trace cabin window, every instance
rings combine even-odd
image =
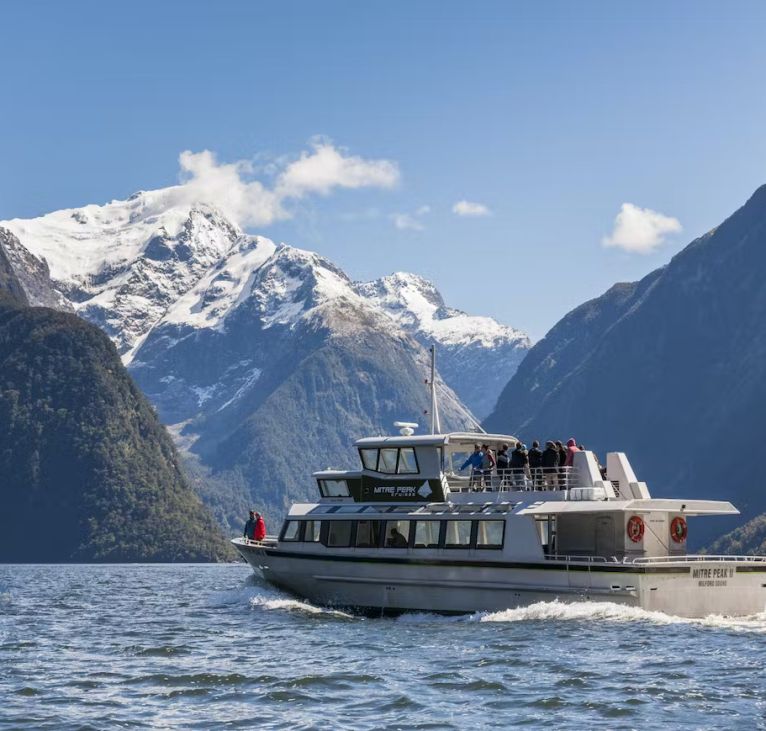
[[[327,547],[349,547],[351,544],[352,521],[329,521],[327,537]]]
[[[282,533],[281,541],[288,542],[300,541],[300,529],[301,525],[299,521],[288,520],[285,523]]]
[[[448,520],[446,523],[446,528],[445,547],[450,548],[469,548],[471,541],[471,533],[472,521],[464,520]]]
[[[476,543],[476,547],[480,549],[501,549],[503,546],[505,521],[489,520],[478,521],[478,525]]]
[[[395,520],[393,521],[386,521],[385,536],[385,547],[390,548],[407,548],[409,543],[410,520]]]
[[[321,530],[321,521],[306,521],[304,528],[304,542],[319,542]]]
[[[348,497],[350,493],[349,492],[347,480],[323,479],[319,480],[320,492],[324,497]]]
[[[382,521],[358,521],[357,526],[356,539],[355,546],[363,548],[371,548],[379,546],[380,540]]]
[[[439,548],[440,526],[443,521],[432,520],[426,521],[416,521],[414,545],[415,548]]]
[[[378,449],[360,449],[361,457],[364,469],[375,471],[377,470]]]
[[[399,449],[399,458],[397,472],[400,474],[416,474],[419,472],[417,460],[415,454],[415,449],[407,447]]]
[[[396,472],[398,450],[391,448],[384,448],[380,450],[380,455],[378,465],[378,471],[382,473],[391,474],[395,474]]]

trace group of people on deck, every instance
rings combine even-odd
[[[256,541],[262,541],[266,536],[266,529],[265,522],[260,513],[251,510],[249,513],[249,517],[245,525],[243,535],[245,538]]]
[[[474,450],[459,469],[460,472],[471,466],[471,486],[480,487],[523,489],[564,489],[568,482],[568,468],[572,466],[575,453],[585,449],[571,437],[565,445],[560,441],[549,440],[545,444],[545,449],[541,449],[538,441],[533,442],[530,450],[520,440],[512,447],[503,443],[496,453],[486,444],[474,444]]]

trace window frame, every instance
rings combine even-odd
[[[327,524],[327,527],[322,529],[323,538],[322,542],[325,547],[330,548],[350,548],[354,546],[356,537],[356,520],[332,520],[330,521],[321,521]],[[347,544],[343,545],[331,545],[329,542],[331,527],[334,524],[338,524],[340,523],[346,523],[350,524],[349,531],[349,540]]]
[[[321,543],[321,538],[322,524],[324,521],[312,519],[302,521],[303,523],[302,542],[314,544],[315,543]],[[309,540],[308,523],[315,524],[319,524],[319,531],[316,533],[317,537],[316,539],[310,538]],[[312,536],[314,532],[312,529]]]
[[[477,521],[450,518],[444,521],[445,527],[442,546],[446,549],[453,550],[464,550],[471,549],[475,544],[475,524]],[[447,523],[469,523],[469,539],[467,544],[459,544],[447,543]]]
[[[291,518],[286,518],[280,532],[279,542],[289,542],[293,543],[302,542],[302,539],[304,527],[303,525],[304,521]],[[288,527],[294,523],[297,525],[297,530],[296,537],[292,538],[286,538]]]
[[[343,497],[350,497],[351,494],[347,479],[343,478],[318,478],[320,493],[322,497],[334,498]],[[329,494],[326,485],[329,482],[345,484],[345,494]]]
[[[492,520],[487,520],[475,521],[477,525],[476,532],[476,538],[474,544],[477,550],[503,550],[505,542],[506,525],[507,521],[494,519]],[[499,545],[495,544],[485,544],[483,545],[478,543],[478,536],[479,524],[483,523],[500,523],[502,526],[501,540]]]
[[[396,550],[404,550],[412,547],[414,519],[406,518],[408,519],[388,520],[388,519],[384,521],[385,524],[383,529],[382,538],[382,547],[387,549]],[[401,523],[406,521],[408,524],[408,531],[406,535],[407,542],[406,546],[397,547],[387,545],[387,538],[389,527],[388,523]]]
[[[445,525],[447,521],[435,519],[416,519],[411,522],[414,523],[414,528],[410,530],[413,532],[412,547],[419,550],[434,549],[438,549],[442,547],[443,543],[443,536],[446,530]],[[438,528],[436,542],[435,544],[430,544],[418,545],[417,540],[417,528],[419,523],[434,523],[438,524]]]
[[[419,464],[415,447],[399,447],[397,457],[396,474],[409,475],[415,475],[420,474]],[[402,471],[400,467],[402,463],[402,452],[405,450],[411,451],[415,466],[415,471]]]
[[[363,469],[377,472],[378,463],[380,455],[380,449],[371,447],[360,447],[359,451]],[[375,461],[374,467],[367,467],[363,453],[365,452],[375,452]]]

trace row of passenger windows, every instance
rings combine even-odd
[[[502,549],[504,540],[505,520],[339,520],[327,521],[305,520],[286,520],[279,541],[288,542],[317,542],[329,547],[341,548],[350,547],[370,548],[374,547],[391,548],[453,548]]]
[[[378,449],[366,448],[359,449],[363,465],[365,469],[387,474],[419,474],[419,467],[414,448],[408,447],[401,448],[382,448]]]

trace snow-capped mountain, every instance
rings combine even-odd
[[[425,423],[429,400],[423,381],[428,369],[425,345],[435,340],[440,347],[440,410],[445,428],[470,428],[476,420],[455,392],[462,390],[487,412],[528,345],[523,335],[488,318],[476,318],[447,308],[433,285],[414,275],[400,274],[370,283],[355,283],[338,267],[319,255],[245,233],[212,206],[178,205],[172,189],[136,193],[125,201],[54,212],[36,219],[0,222],[20,239],[17,267],[47,266],[62,299],[56,305],[71,308],[109,333],[133,375],[195,462],[200,475],[218,485],[219,497],[234,511],[255,500],[278,512],[290,500],[312,494],[310,471],[354,460],[348,446],[358,435],[390,432],[392,420],[405,419]]]
[[[440,293],[432,283],[417,274],[399,272],[371,282],[357,284],[357,291],[388,314],[396,323],[425,346],[435,343],[438,347],[438,365],[440,373],[471,410],[481,418],[493,409],[500,391],[515,372],[532,344],[525,333],[500,323],[491,317],[471,315],[446,306]]]

